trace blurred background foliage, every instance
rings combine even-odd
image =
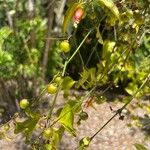
[[[132,95],[138,88],[149,71],[150,73],[150,13],[149,0],[139,0],[135,1],[128,0],[121,3],[117,0],[114,1],[119,10],[121,15],[120,18],[121,22],[117,22],[116,17],[112,15],[108,9],[101,9],[96,2],[92,2],[85,7],[87,12],[84,18],[79,24],[78,28],[74,28],[73,25],[70,25],[67,34],[63,35],[61,30],[64,14],[72,1],[66,1],[60,0],[50,1],[46,0],[42,1],[38,0],[2,0],[0,3],[0,103],[0,107],[7,111],[1,111],[1,115],[12,114],[17,110],[19,110],[18,104],[19,100],[25,97],[29,98],[37,96],[44,83],[48,83],[53,77],[55,75],[60,72],[67,57],[71,55],[80,43],[89,29],[93,29],[93,33],[88,38],[85,43],[69,65],[67,69],[67,75],[70,75],[74,79],[79,81],[76,88],[88,90],[97,84],[100,89],[111,83],[113,83],[114,88],[118,87],[118,91],[124,91],[124,94]],[[61,53],[59,47],[59,43],[63,38],[67,38],[71,35],[70,42],[72,47],[70,52],[67,56]],[[139,95],[149,94],[150,90],[150,86],[143,89]]]
[[[18,108],[18,101],[24,97],[30,98],[35,97],[39,94],[39,90],[42,84],[50,80],[58,71],[61,67],[62,63],[62,58],[60,57],[59,42],[58,40],[49,40],[50,36],[55,36],[55,39],[60,32],[60,26],[56,19],[57,19],[56,14],[57,11],[61,5],[59,6],[60,1],[40,1],[28,0],[30,1],[22,0],[23,1],[15,0],[2,0],[0,3],[0,92],[0,99],[2,107],[8,108],[9,112],[6,113],[12,114]]]

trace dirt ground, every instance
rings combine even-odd
[[[131,127],[127,126],[131,121],[130,116],[126,115],[127,111],[124,111],[124,113],[125,117],[123,121],[118,119],[118,116],[109,123],[93,140],[90,144],[90,146],[86,149],[89,150],[136,150],[133,144],[138,143],[144,144],[147,148],[149,150],[150,150],[150,142],[147,140],[145,140],[145,134],[140,129],[135,126],[131,126]],[[76,126],[77,137],[72,137],[67,133],[64,134],[60,145],[59,150],[74,150],[78,147],[78,142],[84,137],[89,137],[93,135],[113,114],[114,113],[110,110],[110,106],[116,110],[124,104],[120,102],[119,103],[111,102],[106,102],[100,105],[96,104],[94,104],[95,110],[91,107],[85,110],[88,113],[89,117],[87,121],[83,121],[81,125],[77,127]],[[23,141],[23,140],[20,135],[12,139],[12,141],[8,141],[0,140],[0,150],[28,150],[29,148],[21,142]],[[134,110],[134,113],[139,116],[144,116],[145,112],[142,109],[138,108]],[[132,109],[130,106],[127,108]],[[135,101],[134,101],[132,105],[134,105]]]
[[[144,134],[139,128],[135,127],[130,127],[126,126],[131,122],[129,117],[125,117],[123,121],[118,119],[118,117],[117,117],[111,121],[93,140],[90,145],[87,149],[90,150],[133,150],[136,148],[132,145],[136,143],[141,143],[146,145],[148,149],[149,150],[150,150],[150,142],[144,140],[145,136]],[[101,105],[95,105],[96,111],[92,108],[88,109],[87,111],[89,115],[89,119],[81,124],[78,129],[77,127],[77,133],[78,137],[76,138],[72,138],[67,134],[65,134],[61,145],[60,150],[74,150],[76,146],[75,146],[78,141],[84,137],[89,137],[95,133],[109,118],[113,115],[109,108],[109,105],[113,106],[112,105],[112,104],[105,103]],[[115,108],[121,108],[119,107],[123,105],[121,103],[114,106],[113,104],[114,109]],[[139,114],[142,115],[144,114]]]

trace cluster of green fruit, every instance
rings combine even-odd
[[[58,89],[58,85],[61,83],[62,79],[62,78],[58,76],[58,77],[55,78],[53,83],[52,83],[47,86],[47,93],[51,94],[55,94],[56,93]],[[22,99],[19,104],[20,108],[22,109],[26,109],[29,105],[30,104],[28,100],[29,99]]]

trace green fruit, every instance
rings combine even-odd
[[[88,118],[88,114],[86,112],[82,111],[79,115],[80,119],[83,120],[87,120]]]
[[[68,41],[66,40],[65,40],[60,43],[60,47],[61,51],[66,53],[70,51],[70,45]]]
[[[19,106],[20,104],[20,108],[25,109],[29,106],[29,101],[27,99],[23,99],[21,100]]]
[[[80,146],[84,148],[88,146],[90,143],[91,139],[89,137],[85,137],[81,139],[79,143]]]
[[[47,91],[49,94],[55,94],[57,90],[57,86],[54,84],[50,84],[49,86],[48,84]]]
[[[43,132],[43,137],[47,139],[49,139],[51,136],[51,129],[45,129]]]
[[[62,78],[60,77],[56,77],[54,81],[55,81],[55,83],[59,84],[61,82]]]

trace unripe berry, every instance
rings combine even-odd
[[[60,43],[60,47],[61,51],[66,53],[70,51],[70,45],[68,41],[69,40],[65,40]]]
[[[87,120],[88,118],[88,114],[85,112],[81,112],[79,115],[81,120]]]
[[[61,82],[62,78],[59,76],[57,77],[56,77],[54,81],[55,81],[55,83],[59,84]]]
[[[49,86],[48,84],[47,91],[49,94],[55,94],[57,90],[57,86],[54,84],[50,84]]]
[[[29,106],[29,101],[26,99],[22,99],[19,104],[20,106],[20,108],[25,109]]]

